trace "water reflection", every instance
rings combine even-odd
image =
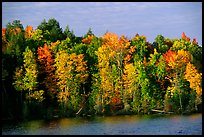
[[[202,135],[202,114],[194,114],[189,116],[175,115],[160,115],[162,116],[156,115],[132,115],[110,116],[100,116],[94,117],[90,119],[77,117],[78,118],[64,118],[51,120],[47,121],[43,120],[37,120],[25,122],[19,124],[15,126],[7,126],[2,127],[2,134],[4,135],[8,134],[13,135],[67,135],[102,135],[106,134],[113,135],[127,134],[134,135],[161,135],[159,134],[167,135],[171,135],[171,134],[175,135],[179,134],[184,135]]]
[[[74,118],[73,119],[71,118],[62,118],[64,119],[60,119],[59,118],[58,123],[62,128],[69,127],[73,127],[75,124],[76,126],[78,122],[79,124],[78,119]]]
[[[41,128],[44,122],[43,120],[38,120],[36,121],[31,121],[22,123],[21,126],[26,128],[28,130],[36,130],[40,128],[40,126]]]

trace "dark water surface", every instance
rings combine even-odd
[[[2,135],[107,135],[165,135],[202,135],[202,113],[197,113],[199,114],[185,115],[133,115],[111,116],[99,116],[92,118],[86,119],[88,118],[82,118],[78,117],[74,118],[64,118],[47,121],[43,120],[36,120],[25,122],[19,123],[15,125],[3,125],[2,130]]]

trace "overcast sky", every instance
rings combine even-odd
[[[134,2],[69,2],[2,2],[2,27],[6,27],[6,24],[15,20],[20,20],[24,27],[24,28],[28,25],[34,26],[34,30],[45,18],[47,22],[51,18],[55,18],[59,22],[62,29],[64,30],[67,24],[71,30],[73,30],[75,35],[80,36],[84,35],[88,30],[90,27],[93,33],[97,36],[102,36],[106,31],[113,32],[121,36],[122,34],[128,37],[128,38],[132,38],[135,34],[145,35],[148,41],[152,43],[157,35],[161,34],[166,38],[180,38],[183,31],[192,39],[196,38],[199,44],[202,45],[202,2]]]

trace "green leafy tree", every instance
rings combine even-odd
[[[9,22],[6,26],[7,30],[8,29],[20,28],[21,31],[24,31],[24,28],[20,21],[21,20],[15,20],[11,23]]]
[[[62,30],[62,28],[60,28],[60,24],[59,23],[56,19],[52,18],[47,21],[49,22],[46,22],[45,18],[37,28],[38,29],[42,30],[43,35],[47,41],[54,42],[56,42],[58,40],[62,40],[64,38]]]
[[[26,45],[36,45],[35,49],[36,47],[36,51],[39,46],[43,46],[43,44],[47,42],[44,36],[43,35],[43,31],[39,29],[36,29],[33,34],[31,38],[29,39],[27,39],[27,43],[29,43]]]
[[[24,30],[23,26],[20,22],[19,20],[15,20],[11,23],[9,23],[6,25],[6,29],[4,35],[4,40],[5,46],[4,44],[5,51],[4,49],[5,54],[9,54],[12,57],[13,61],[17,63],[17,66],[20,66],[22,63],[22,53],[25,49],[24,43],[25,41],[24,34]]]
[[[154,107],[158,109],[162,109],[162,104],[163,97],[165,93],[165,89],[164,92],[162,89],[164,85],[163,85],[166,66],[164,65],[165,63],[162,59],[161,53],[158,53],[155,47],[154,52],[154,54],[150,54],[150,57],[147,59],[149,60],[146,65],[145,67],[148,75],[148,77],[150,81],[150,85],[151,89],[149,93],[152,98],[155,102],[154,103],[156,104],[151,104],[152,106],[150,107]]]
[[[22,113],[23,117],[32,116],[39,114],[38,112],[41,112],[41,110],[36,110],[36,108],[42,107],[42,103],[44,99],[44,91],[38,89],[38,80],[37,82],[38,71],[37,67],[36,58],[34,54],[27,46],[25,52],[23,52],[24,59],[24,63],[23,64],[20,68],[16,68],[16,70],[14,76],[14,80],[13,84],[16,90],[20,92],[21,98],[21,105],[24,107],[22,108],[23,112]],[[30,114],[34,114],[35,115],[30,115]]]
[[[72,40],[74,40],[75,36],[76,37],[73,31],[74,30],[70,31],[70,30],[68,25],[67,25],[64,31],[65,38],[67,38],[67,37],[71,39]]]
[[[84,36],[83,38],[86,38],[90,35],[94,35],[90,27],[87,32]]]
[[[136,52],[132,55],[135,57],[140,58],[138,59],[143,60],[144,58],[145,56],[146,58],[146,54],[148,50],[147,49],[148,46],[146,41],[146,37],[144,36],[139,36],[139,34],[137,34],[132,38],[131,43],[130,45],[133,46],[137,47],[136,48]],[[139,56],[134,55],[136,54]]]
[[[166,45],[165,39],[162,35],[159,35],[155,38],[155,42],[153,42],[154,47],[156,48],[159,53],[164,53],[169,49],[168,45]]]
[[[139,60],[137,61],[134,62],[134,63],[136,67],[137,73],[138,71],[138,77],[137,77],[140,90],[138,91],[141,93],[140,106],[140,112],[143,113],[148,113],[153,107],[152,103],[154,103],[154,101],[151,95],[150,81],[145,68],[144,64]],[[134,109],[134,103],[136,102],[133,102],[133,111]]]

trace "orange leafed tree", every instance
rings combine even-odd
[[[33,27],[31,26],[27,26],[25,30],[25,38],[31,38],[34,32],[33,31]]]
[[[197,43],[196,38],[193,38],[193,42],[192,43],[196,45],[198,44],[198,41]]]
[[[165,57],[166,63],[171,69],[173,69],[178,68],[186,65],[191,59],[191,55],[188,51],[182,50],[178,50],[178,52],[174,52],[170,50],[169,50],[164,54],[163,55],[164,59]]]
[[[175,58],[174,57],[176,54],[177,53],[170,50],[169,50],[164,54],[163,55],[163,56],[165,59],[167,65],[170,63],[168,62],[173,62]],[[171,68],[168,67],[165,69],[169,70]]]
[[[5,51],[7,42],[6,37],[6,28],[2,28],[2,51]]]
[[[191,57],[191,56],[189,52],[184,50],[178,50],[177,54],[174,56],[173,57],[173,61],[169,62],[168,64],[172,69],[177,68],[177,69],[181,69],[181,67],[185,66],[189,61],[190,63]]]
[[[85,38],[82,40],[82,44],[83,43],[87,45],[89,45],[92,41],[92,40],[94,37],[94,35],[87,35],[89,36]]]
[[[9,30],[15,35],[16,35],[20,33],[21,31],[21,29],[17,27],[16,28]]]
[[[113,110],[117,108],[114,108],[121,103],[122,103],[126,102],[126,98],[124,94],[125,94],[123,88],[123,63],[124,61],[128,62],[131,58],[131,55],[128,56],[127,54],[130,54],[136,50],[134,48],[130,48],[130,43],[128,39],[124,36],[118,37],[118,35],[114,33],[109,32],[104,35],[102,39],[103,39],[102,46],[98,48],[97,54],[98,58],[98,61],[99,73],[101,81],[100,86],[102,90],[101,96],[102,100],[101,103],[106,105],[110,104],[112,106]]]
[[[6,35],[6,28],[2,28],[2,37]]]
[[[82,54],[77,55],[74,53],[70,55],[70,64],[74,65],[75,70],[74,68],[75,73],[77,73],[76,77],[79,79],[79,82],[84,84],[84,83],[86,80],[88,76],[87,71],[87,61],[84,61],[84,55]]]
[[[187,40],[185,41],[190,41],[190,38],[186,36],[184,32],[182,32],[182,37],[180,38]]]
[[[52,55],[49,49],[48,48],[47,44],[44,44],[44,47],[39,47],[38,50],[38,60],[41,65],[41,67],[42,71],[46,77],[44,79],[43,83],[48,91],[48,94],[52,96],[50,97],[54,97],[53,95],[57,94],[56,93],[56,81],[54,73],[55,70],[54,65],[54,60]]]

